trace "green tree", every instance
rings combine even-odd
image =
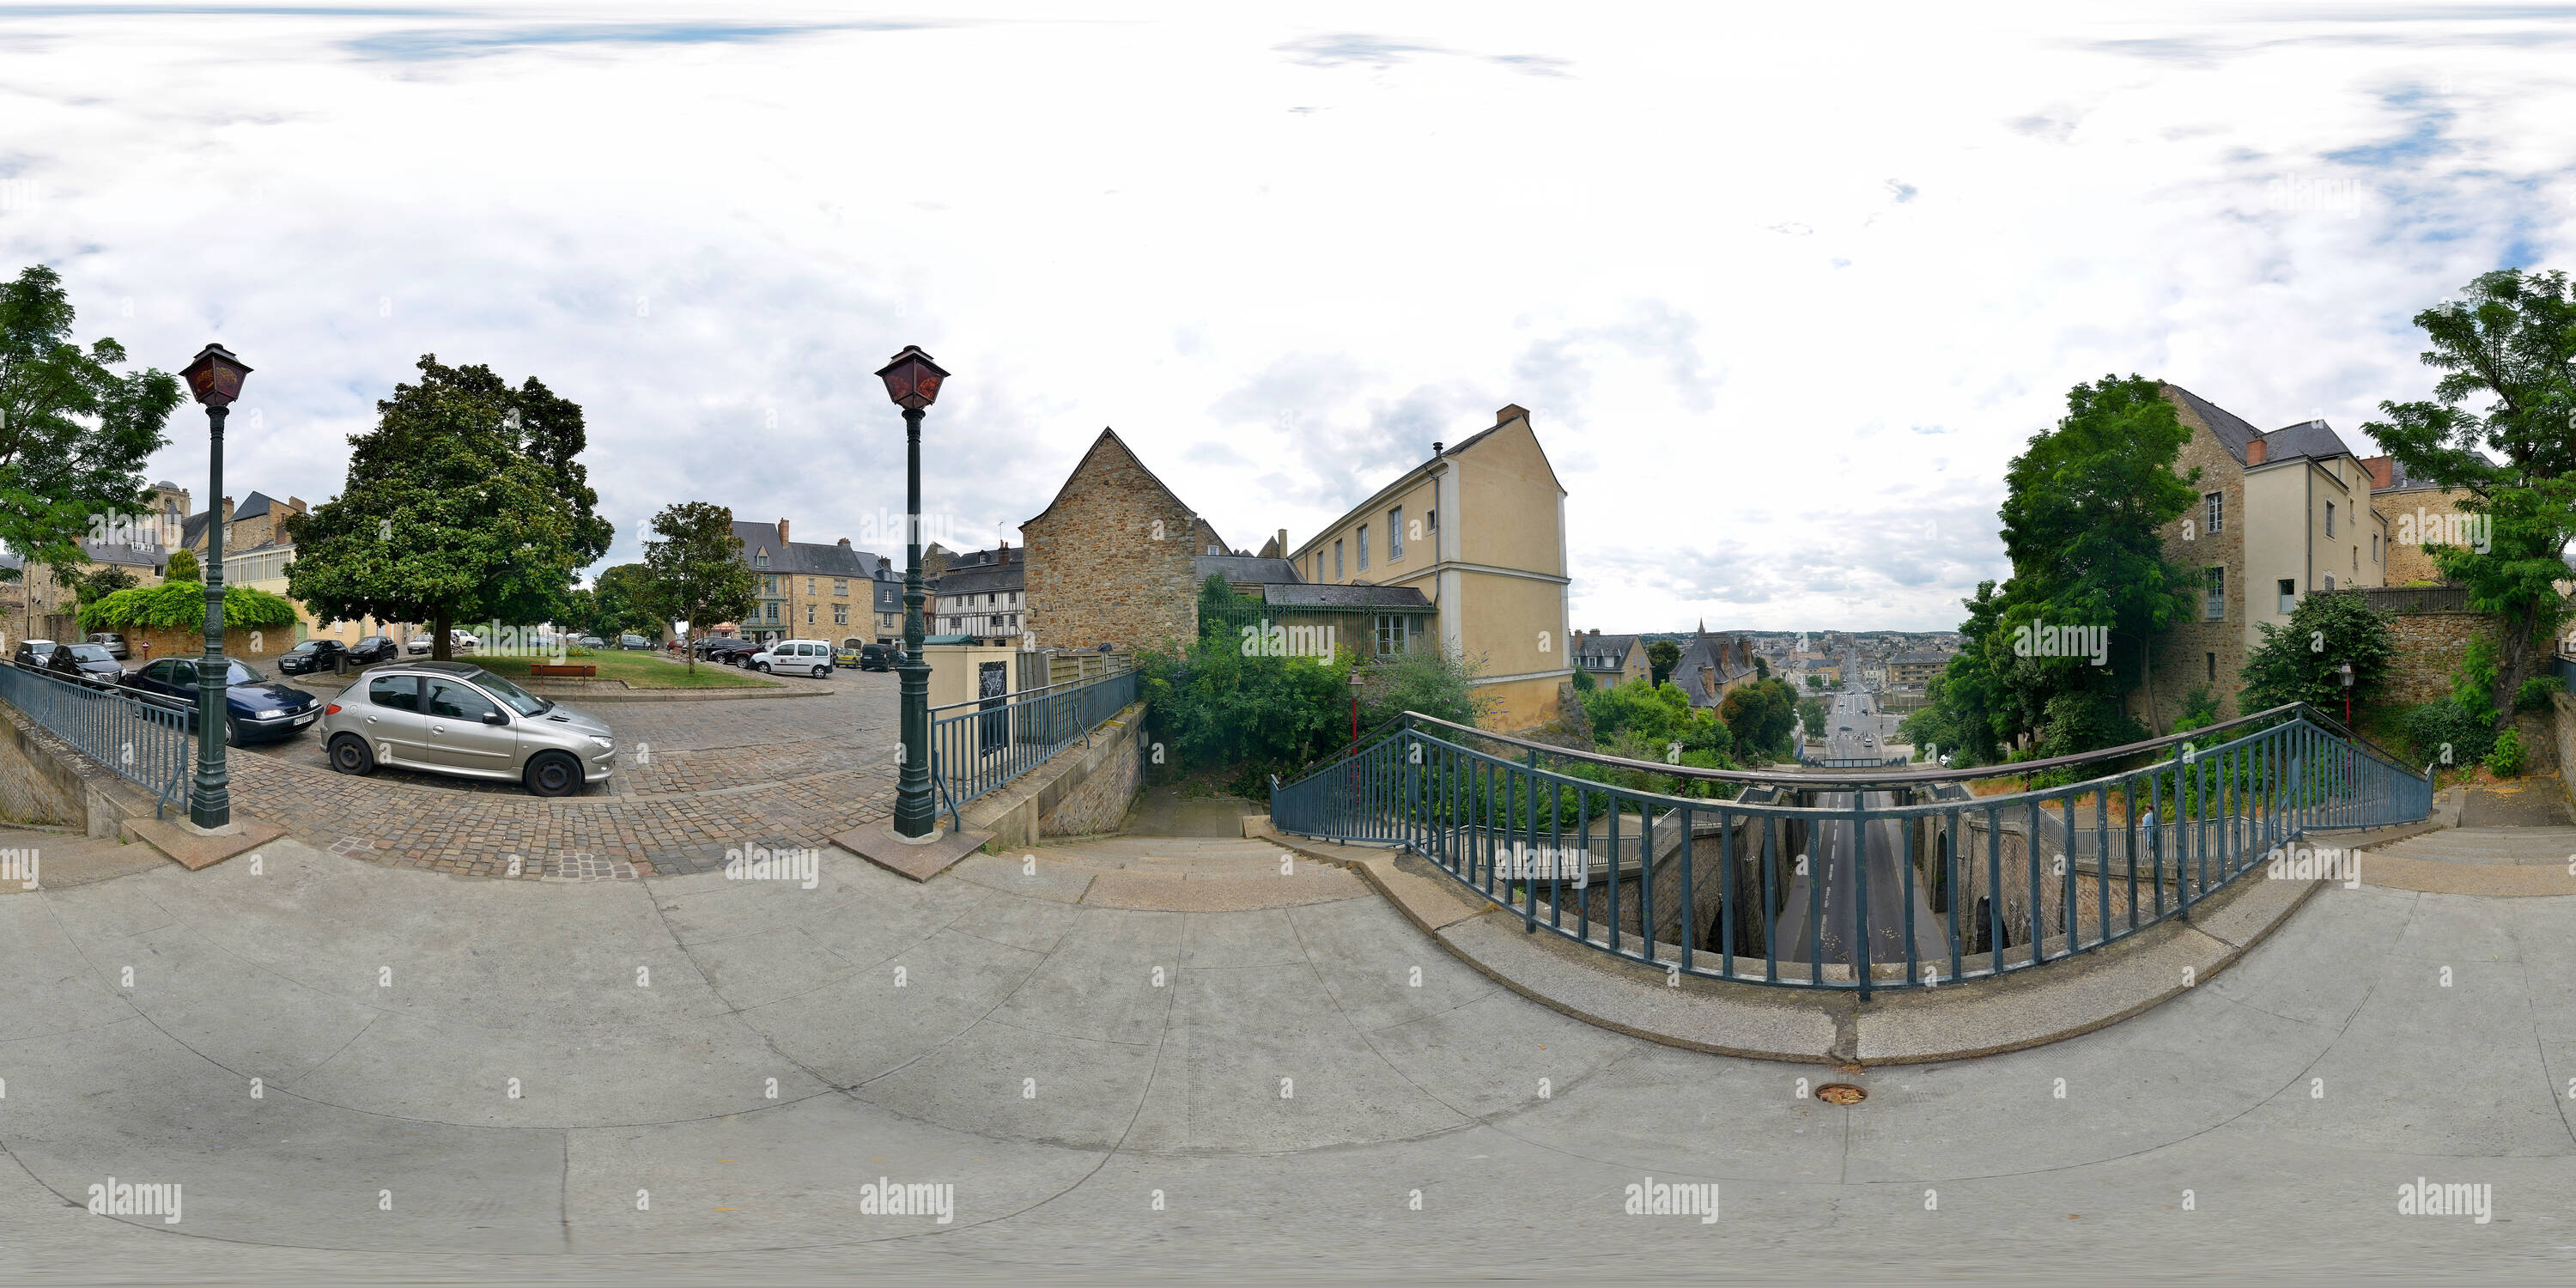
[[[532,377],[514,389],[485,366],[448,367],[427,354],[417,363],[422,377],[379,403],[379,426],[350,440],[353,451],[342,496],[286,521],[298,554],[288,568],[290,593],[325,619],[375,618],[428,623],[434,657],[447,658],[454,624],[491,618],[518,625],[561,616],[575,570],[597,560],[614,536],[577,457],[587,443],[582,411]]]
[[[53,576],[58,584],[74,592],[76,611],[118,592],[137,587],[138,580],[133,573],[120,566],[110,564],[86,571],[74,567],[58,566],[53,569]]]
[[[1671,640],[1655,640],[1648,643],[1646,650],[1650,666],[1650,683],[1658,685],[1664,683],[1678,663],[1680,655],[1680,644]]]
[[[2322,593],[2302,597],[2285,626],[2258,623],[2262,638],[2243,669],[2246,685],[2241,708],[2258,710],[2302,700],[2330,712],[2340,713],[2345,695],[2339,668],[2348,664],[2353,669],[2352,701],[2363,705],[2376,696],[2395,655],[2392,614],[2371,609],[2358,594]]]
[[[728,506],[694,501],[667,506],[650,523],[659,540],[644,542],[644,576],[657,618],[686,620],[697,631],[716,621],[739,620],[756,607],[759,580],[741,554],[742,541],[732,531],[733,515]],[[696,655],[690,650],[687,665],[694,671]]]
[[[1753,659],[1753,664],[1757,679],[1768,679],[1770,675],[1770,669],[1767,659],[1756,655]]]
[[[1482,672],[1481,661],[1434,647],[1378,660],[1362,671],[1361,708],[1363,732],[1408,711],[1474,727],[1495,709],[1495,700],[1478,692],[1474,685]]]
[[[2444,578],[2467,587],[2471,608],[2497,617],[2499,626],[2469,669],[2484,688],[2480,713],[2501,729],[2548,662],[2551,641],[2572,610],[2555,585],[2568,577],[2568,545],[2576,536],[2576,304],[2565,272],[2530,273],[2508,268],[2478,276],[2460,296],[2420,312],[2413,319],[2431,342],[2421,361],[2442,372],[2430,401],[2381,403],[2386,419],[2363,426],[2410,474],[2469,494],[2457,507],[2490,525],[2485,547],[2425,544]]]
[[[1824,681],[1821,675],[1811,673],[1806,676],[1806,686],[1811,690],[1821,690],[1824,686]]]
[[[177,378],[152,367],[120,375],[110,369],[128,358],[121,344],[103,337],[84,350],[70,338],[75,315],[55,269],[36,264],[0,288],[0,545],[20,553],[27,563],[67,567],[81,560],[78,542],[99,516],[141,509],[142,465],[165,442],[164,425],[183,397]],[[0,568],[0,580],[16,580],[21,570]]]
[[[174,581],[201,582],[203,575],[198,560],[192,551],[183,547],[170,550],[165,567],[164,581]]]
[[[1794,755],[1787,742],[1795,726],[1797,694],[1784,679],[1764,678],[1728,693],[1718,708],[1718,715],[1729,730],[1734,744],[1748,754]]]
[[[1811,737],[1825,737],[1830,731],[1830,711],[1819,697],[1801,697],[1797,704],[1798,719],[1802,722],[1807,735]]]
[[[596,576],[591,592],[592,630],[613,643],[618,635],[629,633],[658,637],[663,633],[661,613],[658,604],[659,588],[646,564],[631,563],[611,566]],[[742,612],[730,615],[738,620]],[[711,617],[708,621],[727,620]]]

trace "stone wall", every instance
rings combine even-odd
[[[2554,745],[2561,779],[2572,797],[2576,797],[2576,696],[2563,692],[2553,695]]]
[[[2382,688],[2381,701],[2413,706],[2447,696],[2456,688],[2452,675],[2471,644],[2491,628],[2492,617],[2475,613],[2404,613],[2396,615],[2392,632],[2397,652]]]
[[[1141,730],[1144,705],[1137,702],[1092,731],[1087,742],[1079,740],[1010,784],[966,805],[963,814],[966,829],[993,833],[988,845],[997,852],[1032,843],[1040,836],[1085,834],[1115,830],[1124,818],[1141,783],[1143,746]]]
[[[2152,694],[2145,684],[2130,695],[2130,710],[2159,733],[2170,730],[2190,689],[2206,684],[2218,699],[2221,719],[2238,715],[2235,699],[2246,657],[2246,563],[2243,545],[2245,510],[2244,469],[2188,404],[2168,393],[2182,424],[2192,431],[2177,457],[2176,472],[2186,477],[2199,470],[2195,494],[2222,493],[2222,527],[2216,535],[2206,531],[2206,507],[2201,501],[2165,529],[2164,555],[2190,571],[2194,611],[2159,637],[2152,649]],[[2201,576],[2212,565],[2225,570],[2225,619],[2209,621],[2201,613]],[[2135,640],[2115,640],[2112,647],[2135,652]],[[2212,653],[2217,679],[2210,677]]]
[[[2390,544],[2386,566],[2386,584],[2392,587],[2444,581],[2431,556],[2424,551],[2425,540],[2405,541],[2400,536],[2432,537],[2443,518],[2460,512],[2457,503],[2467,495],[2466,491],[2426,487],[2374,492],[2372,504],[2390,523]],[[2447,524],[2442,524],[2440,535],[2448,535]]]
[[[1086,649],[1106,642],[1123,651],[1195,639],[1198,627],[1194,554],[1215,542],[1213,533],[1138,460],[1114,433],[1104,431],[1045,512],[1021,524],[1027,559],[1027,626],[1040,648]]]
[[[1088,775],[1045,812],[1040,822],[1040,835],[1054,836],[1098,834],[1120,829],[1141,787],[1143,760],[1139,731],[1141,719],[1101,731],[1109,740],[1106,753],[1093,764]]]
[[[0,819],[82,828],[91,837],[117,837],[125,821],[152,810],[153,803],[115,774],[48,733],[22,712],[0,701]]]

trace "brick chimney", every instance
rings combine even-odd
[[[1516,419],[1526,421],[1529,414],[1527,410],[1516,404],[1507,404],[1496,411],[1496,427],[1507,424]]]
[[[1594,628],[1588,631],[1589,635],[1597,637],[1602,633],[1598,628]]]
[[[2393,457],[2386,455],[2380,455],[2361,460],[2360,464],[2371,476],[2374,490],[2386,490],[2393,487]]]
[[[2259,437],[2251,440],[2247,447],[2247,463],[2249,467],[2264,464],[2267,459],[2268,452],[2265,440]]]
[[[228,523],[232,521],[235,509],[235,499],[230,496],[221,497],[220,506],[220,515],[223,522]]]
[[[285,504],[297,514],[304,514],[309,512],[309,504],[298,497],[290,496]]]
[[[790,521],[784,517],[777,520],[777,534],[783,556],[790,541]]]
[[[850,540],[845,537],[837,541],[838,547],[844,550],[849,550],[851,547]]]

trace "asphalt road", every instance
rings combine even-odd
[[[1860,879],[1861,829],[1845,821],[1822,829],[1806,875],[1793,877],[1786,891],[1779,926],[1782,960],[1807,962],[1818,954],[1828,963],[1855,964]],[[1868,956],[1873,963],[1905,961],[1906,890],[1901,838],[1895,822],[1881,821],[1866,824]],[[1828,731],[1828,755],[1836,760],[1876,756],[1895,718],[1879,714],[1869,694],[1854,692],[1834,696],[1835,727]],[[1928,904],[1918,880],[1912,899],[1918,961],[1947,962],[1945,928]],[[1817,804],[1849,810],[1852,792],[1822,793]],[[1894,805],[1891,793],[1866,792],[1868,806]],[[1809,910],[1821,902],[1821,944],[1817,944]],[[1810,892],[1810,881],[1821,883],[1821,890]]]

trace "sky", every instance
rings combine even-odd
[[[690,499],[902,559],[903,424],[870,373],[909,342],[953,372],[926,425],[924,513],[951,547],[1013,542],[1104,426],[1243,549],[1285,527],[1296,544],[1406,469],[1523,405],[1564,486],[1576,629],[1952,629],[1977,581],[2006,575],[1995,515],[2007,460],[2062,413],[2070,385],[2131,372],[2178,383],[2268,429],[2322,416],[2364,454],[2378,403],[2430,396],[2412,316],[2494,267],[2576,267],[2576,5],[986,5],[626,4],[0,4],[0,272],[42,261],[62,270],[85,340],[108,334],[165,371],[220,341],[254,368],[227,432],[226,491],[323,500],[342,490],[352,435],[424,353],[540,380],[587,409],[590,475],[618,537],[603,566],[635,559],[652,513]],[[188,407],[147,471],[205,493],[203,417]]]

